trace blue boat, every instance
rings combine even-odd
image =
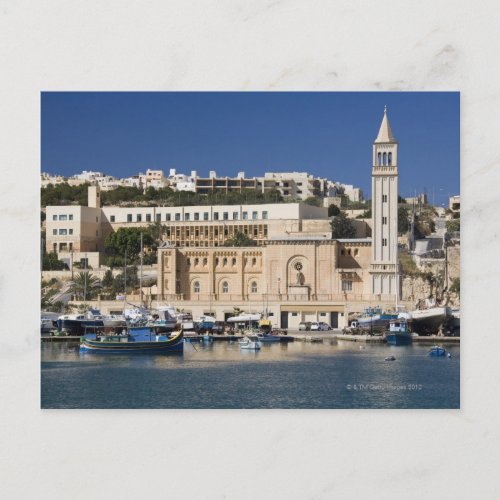
[[[80,352],[105,353],[151,353],[153,354],[174,352],[179,353],[183,353],[183,330],[175,332],[173,336],[169,337],[159,334],[148,328],[126,329],[111,335],[104,335],[98,336],[94,334],[88,334],[81,338],[80,343]]]
[[[385,336],[386,340],[389,345],[407,345],[411,344],[413,340],[413,336],[408,326],[408,323],[403,319],[398,319],[394,320],[391,320],[389,324],[389,329]]]
[[[445,356],[446,352],[444,348],[440,346],[435,345],[429,350],[428,355],[433,356]]]

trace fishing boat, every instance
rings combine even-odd
[[[452,318],[452,312],[450,307],[441,306],[437,306],[435,301],[432,299],[426,299],[425,301],[418,304],[418,308],[410,312],[412,321],[412,328],[416,333],[427,335],[436,333],[443,327],[447,327]]]
[[[261,342],[256,340],[252,340],[252,339],[248,337],[245,337],[239,341],[239,345],[241,349],[256,350],[260,350],[262,346]]]
[[[96,335],[92,338],[92,334],[83,336],[80,342],[80,352],[113,353],[167,353],[174,352],[179,353],[183,352],[183,330],[176,332],[172,336],[168,337],[163,335],[157,334],[148,328],[141,331],[128,329],[105,335]]]
[[[428,355],[433,356],[437,356],[435,357],[441,356],[445,356],[446,352],[444,348],[440,346],[435,345],[429,350]]]
[[[389,324],[389,329],[385,336],[386,340],[389,345],[407,345],[411,344],[413,339],[413,335],[409,328],[408,323],[404,319],[400,318],[395,320],[391,320]]]
[[[386,328],[391,320],[397,319],[398,315],[397,313],[387,313],[383,311],[380,307],[369,307],[364,310],[361,316],[357,318],[357,324],[359,328],[366,329],[375,329]]]

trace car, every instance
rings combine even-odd
[[[320,330],[320,327],[318,322],[311,322],[311,325],[310,330],[312,331],[316,331]]]
[[[299,324],[299,328],[298,326],[299,331],[307,331],[311,330],[311,322],[302,322],[300,323]]]
[[[319,322],[318,325],[318,330],[321,331],[328,331],[332,329],[331,326],[324,322]]]

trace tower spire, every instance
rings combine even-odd
[[[397,141],[393,136],[392,131],[387,115],[387,104],[384,107],[384,115],[382,121],[377,138],[375,139],[375,143],[393,143]]]

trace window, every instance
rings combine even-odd
[[[229,286],[227,281],[224,281],[222,284],[222,293],[227,294],[229,291]]]
[[[219,220],[219,214],[218,212],[214,212],[213,217],[214,220]]]
[[[215,259],[215,265],[218,266],[219,264],[219,259],[217,256]]]
[[[187,266],[191,266],[191,259],[189,258],[187,258]]]
[[[388,200],[388,199],[387,195],[382,195],[382,202],[387,202]]]
[[[199,265],[199,258],[195,258],[194,261],[194,265],[197,266]]]
[[[161,222],[161,214],[156,214],[156,222]]]
[[[233,257],[232,260],[232,266],[236,266],[237,261],[235,257]]]
[[[207,266],[208,263],[208,259],[207,258],[203,258],[203,266]]]
[[[53,229],[53,235],[57,235],[57,229]]]
[[[127,222],[132,222],[132,214],[127,214]]]
[[[59,235],[67,235],[67,229],[59,229]]]
[[[168,213],[166,215],[166,221],[171,221],[171,215],[172,214]]]
[[[387,217],[382,217],[382,224],[385,225],[387,224]]]
[[[342,291],[352,291],[352,280],[342,280]]]
[[[142,214],[137,214],[136,217],[136,222],[142,222]]]
[[[293,312],[292,311],[291,316],[294,317],[298,316],[298,313],[297,312]]]
[[[223,212],[223,220],[228,220],[229,218],[228,212]]]
[[[195,281],[193,285],[194,291],[194,293],[200,293],[200,283],[197,281]]]
[[[252,266],[256,266],[257,262],[257,260],[254,256],[252,259]]]
[[[341,251],[341,255],[345,255],[345,251],[343,248]]]
[[[190,219],[190,215],[189,213],[185,213],[184,218],[185,221],[189,221]]]
[[[199,213],[197,212],[195,213],[194,214],[194,220],[197,221],[199,220]]]
[[[262,219],[268,219],[268,213],[267,211],[263,211],[262,214]]]
[[[208,212],[204,212],[203,216],[203,220],[208,221],[209,219],[209,214]]]
[[[73,249],[73,244],[71,241],[69,244],[69,250],[72,251]]]
[[[151,214],[146,214],[146,222],[151,222]]]
[[[233,212],[233,220],[238,220],[238,212]]]
[[[53,220],[56,221],[57,219],[57,215],[53,215]]]
[[[351,249],[348,249],[347,252],[347,253],[350,257],[351,253]]]
[[[387,164],[387,154],[385,151],[383,154],[383,165],[386,166]]]
[[[69,229],[68,232],[69,235],[73,235],[73,229]]]
[[[175,221],[180,221],[181,219],[180,215],[182,214],[179,213],[175,213]]]
[[[354,249],[354,256],[357,256],[358,254],[358,249]]]
[[[253,234],[256,238],[258,235],[258,229],[256,228],[254,228],[253,233]]]
[[[226,257],[224,257],[223,260],[223,266],[227,266],[228,261]]]
[[[248,212],[243,212],[242,215],[242,219],[244,220],[248,220]]]
[[[387,246],[387,240],[388,239],[384,238],[382,240],[382,246]]]
[[[59,220],[62,221],[66,221],[67,219],[67,215],[59,215]]]
[[[73,220],[73,214],[69,214],[68,216],[68,220]]]
[[[378,154],[378,166],[381,166],[382,164],[382,156],[380,152]]]
[[[391,166],[392,164],[392,154],[390,151],[388,154],[388,165]]]
[[[258,218],[258,213],[257,211],[253,211],[252,214],[252,219],[255,220]]]
[[[251,293],[257,293],[257,282],[253,281],[251,284]]]
[[[113,223],[115,222],[115,217],[116,216],[112,215],[110,217],[110,222]]]

